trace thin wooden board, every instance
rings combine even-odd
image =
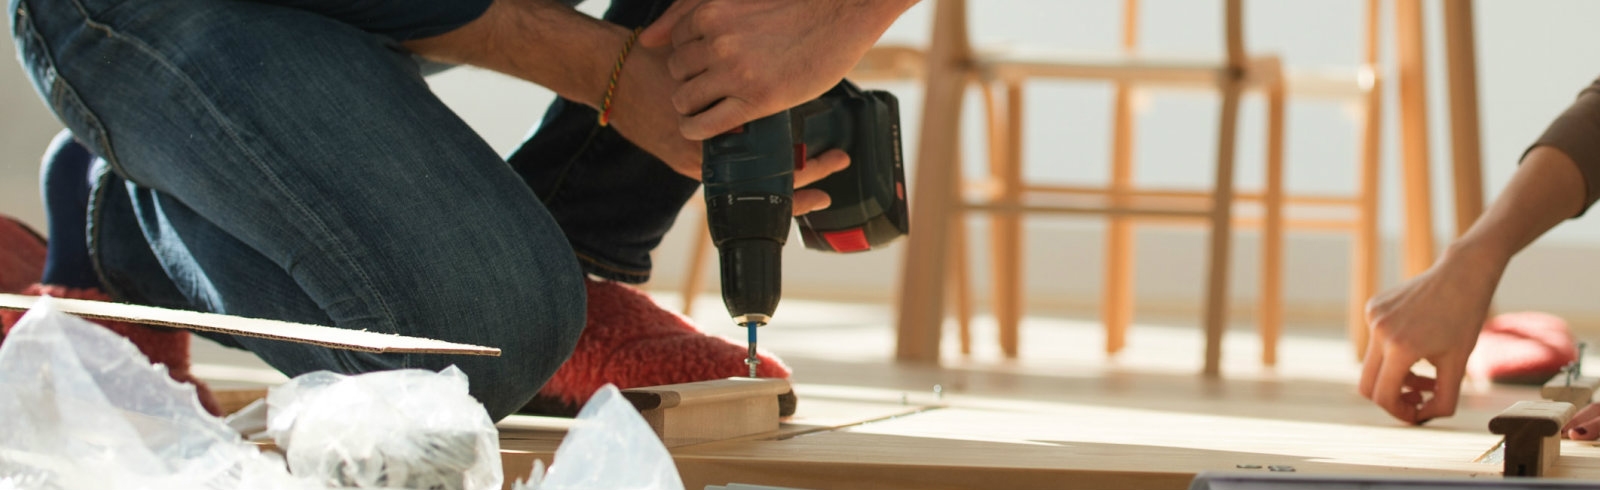
[[[455,343],[430,339],[287,322],[119,303],[74,299],[52,298],[54,305],[61,311],[86,318],[119,321],[200,331],[206,331],[316,345],[333,348],[375,353],[412,353],[499,356],[501,351],[497,348]],[[40,297],[9,294],[0,294],[0,309],[29,310]]]
[[[1239,465],[1254,465],[1265,473],[1270,466],[1289,466],[1299,473],[1342,475],[1472,476],[1499,477],[1500,465],[1475,461],[1499,440],[1498,436],[1399,426],[1366,426],[1236,417],[1065,404],[1022,403],[964,407],[959,406],[783,440],[738,441],[703,444],[674,452],[688,489],[734,482],[804,488],[938,489],[984,487],[1002,481],[1008,489],[1081,487],[1086,488],[1184,488],[1200,471],[1239,471]]]
[[[901,403],[897,395],[878,394],[842,397],[836,396],[829,389],[799,385],[795,387],[800,400],[796,414],[784,422],[776,432],[734,439],[741,442],[784,440],[878,420],[884,420],[920,412],[931,408],[929,404]],[[543,460],[547,465],[553,462],[555,452],[573,421],[569,419],[513,415],[499,422],[502,463],[506,477],[505,489],[518,478],[525,478],[531,469],[534,459]],[[672,449],[674,456],[680,451],[699,446],[686,446]],[[681,471],[685,464],[681,459],[678,463]],[[703,488],[703,486],[686,486],[686,488]]]

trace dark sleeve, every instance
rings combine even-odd
[[[1585,204],[1580,216],[1600,198],[1600,78],[1582,91],[1575,102],[1553,122],[1531,147],[1548,146],[1561,151],[1576,163],[1585,181]]]
[[[323,15],[354,26],[365,31],[386,36],[401,41],[430,37],[451,31],[475,20],[487,10],[492,0],[254,0],[258,2],[305,10]]]

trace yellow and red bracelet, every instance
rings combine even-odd
[[[624,63],[642,31],[642,28],[635,28],[619,54],[616,61],[605,93],[603,97],[598,119],[599,126],[604,127],[608,126],[614,93],[618,84]]]

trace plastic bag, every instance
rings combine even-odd
[[[606,384],[584,406],[554,455],[554,462],[547,473],[541,470],[542,462],[537,462],[529,482],[516,482],[513,490],[584,490],[600,488],[622,490],[684,490],[683,485],[672,458],[664,445],[640,414],[622,395],[614,385]]]
[[[57,310],[49,298],[41,298],[0,344],[0,488],[79,490],[114,488],[175,488],[194,489],[313,488],[289,475],[281,461],[259,451],[199,405],[193,386],[172,381],[163,366],[151,364],[130,341],[106,329]]]
[[[334,487],[431,489],[435,490],[493,490],[501,488],[502,474],[497,431],[484,408],[468,394],[467,376],[453,366],[439,372],[411,369],[346,376],[324,371],[307,373],[269,391],[267,433],[284,449],[291,473]]]

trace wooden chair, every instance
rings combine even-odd
[[[1158,59],[1136,56],[1138,2],[1125,1],[1123,56],[1092,60],[1028,52],[975,52],[967,42],[965,1],[941,0],[936,8],[914,208],[913,225],[917,237],[958,237],[966,210],[993,214],[996,312],[1004,355],[1016,356],[1021,309],[1020,250],[1022,212],[1110,215],[1103,319],[1107,324],[1107,352],[1120,351],[1131,315],[1131,219],[1201,219],[1211,224],[1204,325],[1206,334],[1205,374],[1218,375],[1221,337],[1226,323],[1228,251],[1236,219],[1232,215],[1234,202],[1259,202],[1263,217],[1241,223],[1263,227],[1261,326],[1264,363],[1275,363],[1278,329],[1284,197],[1282,190],[1282,116],[1286,85],[1292,86],[1275,56],[1246,56],[1242,36],[1240,0],[1223,0],[1225,56],[1209,62]],[[1034,185],[1021,182],[1022,83],[1037,78],[1107,80],[1116,85],[1111,184],[1104,188]],[[1132,90],[1135,85],[1200,87],[1216,90],[1221,97],[1215,179],[1210,191],[1139,190],[1132,187]],[[904,361],[938,362],[941,264],[952,263],[958,311],[966,311],[963,240],[913,239],[901,280],[898,358]],[[981,82],[988,104],[991,157],[990,180],[979,186],[980,199],[967,199],[953,160],[962,95],[969,80]],[[1267,183],[1263,193],[1236,193],[1233,187],[1234,138],[1238,99],[1246,89],[1261,90],[1268,99]],[[1361,191],[1356,199],[1306,197],[1295,200],[1310,204],[1351,204],[1363,210],[1357,218],[1337,225],[1358,229],[1358,263],[1374,263],[1375,171],[1375,124],[1367,124]],[[1299,77],[1308,91],[1347,96],[1363,80],[1350,75],[1351,83],[1324,77]],[[964,352],[969,352],[970,335],[965,317],[958,317]],[[1358,305],[1371,294],[1357,294],[1351,302]],[[1291,224],[1333,226],[1319,220]],[[1370,84],[1355,93],[1376,95]],[[1368,121],[1375,121],[1376,110],[1368,110]],[[1369,47],[1369,64],[1376,50]]]
[[[1207,193],[1166,190],[1135,190],[1131,188],[1133,137],[1132,89],[1154,85],[1158,88],[1211,88],[1198,76],[1192,84],[1178,78],[1191,75],[1174,72],[1123,76],[1111,70],[1138,69],[1137,60],[1086,61],[1079,58],[979,54],[977,64],[989,103],[991,178],[977,187],[986,202],[967,199],[963,208],[994,212],[996,310],[1003,354],[1015,358],[1021,313],[1020,226],[1016,211],[995,207],[994,203],[1014,204],[1046,196],[1110,196],[1111,202],[1123,205],[1138,199],[1208,199]],[[1235,226],[1261,228],[1263,237],[1257,323],[1262,337],[1262,363],[1275,366],[1281,327],[1282,236],[1285,228],[1352,232],[1351,289],[1348,314],[1350,338],[1358,351],[1365,345],[1364,302],[1376,292],[1376,216],[1379,102],[1376,78],[1378,0],[1369,0],[1367,7],[1365,65],[1357,69],[1284,71],[1275,58],[1262,56],[1248,61],[1257,75],[1247,77],[1246,89],[1260,90],[1267,97],[1267,186],[1263,193],[1234,192],[1234,201],[1259,205],[1261,218],[1234,218]],[[1116,81],[1114,98],[1112,180],[1109,189],[1022,184],[1020,176],[1020,124],[1020,82],[1030,78],[1079,78],[1097,69]],[[1284,96],[1364,102],[1360,158],[1361,177],[1354,196],[1286,196],[1281,188]],[[1155,213],[1141,214],[1112,214],[1107,234],[1107,255],[1102,320],[1107,324],[1106,353],[1115,355],[1125,344],[1126,329],[1132,318],[1132,226],[1135,218],[1158,219],[1170,216]],[[1285,209],[1296,206],[1316,208],[1346,207],[1357,212],[1351,219],[1321,217],[1284,221]],[[1124,2],[1123,55],[1135,56],[1138,34],[1138,2]],[[954,262],[958,311],[966,311],[965,259],[958,249]],[[970,354],[969,319],[958,317],[961,353]],[[998,73],[985,73],[984,68],[989,64],[1015,64]],[[1088,212],[1078,208],[1031,209],[1046,212]],[[988,85],[1005,84],[998,101]],[[1178,66],[1175,62],[1150,61],[1152,65]]]

